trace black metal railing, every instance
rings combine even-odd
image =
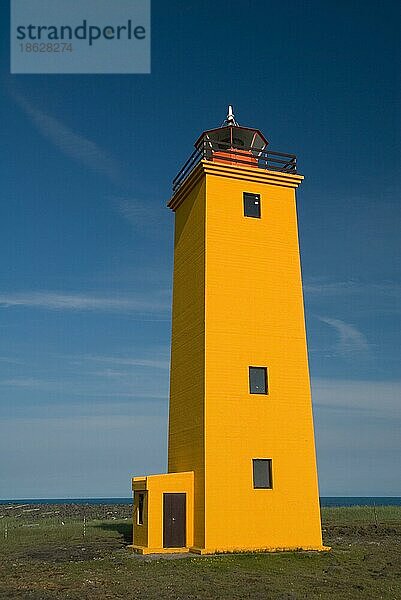
[[[187,160],[173,181],[173,194],[177,191],[187,177],[198,164],[203,160],[208,160],[213,162],[232,163],[265,170],[279,171],[285,173],[297,173],[296,156],[291,154],[261,150],[249,147],[241,146],[234,147],[225,142],[208,140],[203,140]]]

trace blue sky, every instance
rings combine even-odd
[[[232,102],[239,123],[262,129],[274,150],[296,153],[305,180],[298,194],[299,223],[321,495],[401,495],[399,471],[401,410],[400,342],[400,74],[398,35],[399,8],[396,2],[342,1],[278,2],[211,0],[185,2],[152,0],[152,75],[9,75],[7,2],[1,5],[2,200],[0,210],[0,498],[103,496],[130,496],[130,475],[166,471],[166,457],[173,230],[173,216],[165,206],[172,180],[202,130],[218,126],[225,117],[227,104]]]

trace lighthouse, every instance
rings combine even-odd
[[[189,551],[199,553],[294,549],[323,550],[321,532],[319,500],[296,210],[296,191],[304,177],[298,173],[295,155],[270,151],[268,141],[259,129],[239,125],[230,106],[227,117],[220,127],[202,132],[195,144],[195,150],[174,179],[172,195],[168,203],[175,216],[174,265],[168,447],[168,474],[134,477],[132,481],[134,497],[133,550],[142,553]]]

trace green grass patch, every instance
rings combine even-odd
[[[327,525],[355,525],[382,524],[401,523],[401,506],[353,506],[351,507],[344,507],[322,508],[322,521]]]
[[[54,517],[48,517],[45,510],[33,512],[1,511],[0,528],[0,596],[1,600],[59,600],[65,598],[71,600],[105,599],[212,600],[262,599],[267,600],[401,600],[401,507],[370,507],[326,508],[322,510],[324,541],[333,548],[330,553],[291,552],[272,554],[232,554],[213,556],[158,559],[134,556],[126,547],[131,538],[130,508],[124,508],[110,518],[99,518],[98,509],[88,507],[85,512],[85,527],[81,511],[63,513],[63,507]]]

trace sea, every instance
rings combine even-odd
[[[0,505],[20,504],[31,505],[39,505],[43,504],[50,505],[68,504],[91,505],[107,505],[128,504],[132,504],[132,498],[121,497],[115,498],[56,498],[26,499],[0,499]],[[320,503],[322,507],[338,507],[361,506],[401,506],[401,497],[320,497]]]

